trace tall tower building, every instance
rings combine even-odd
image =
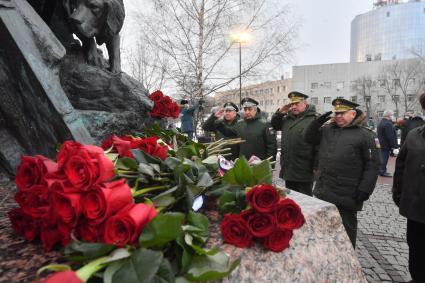
[[[350,62],[359,62],[383,60],[405,59],[414,57],[412,50],[419,52],[425,53],[425,2],[418,0],[410,0],[407,2],[403,2],[396,0],[375,0],[373,10],[357,16],[351,21],[351,34],[350,57]]]

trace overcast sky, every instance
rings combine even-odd
[[[300,21],[302,25],[299,32],[299,39],[297,43],[300,47],[297,52],[294,59],[294,65],[305,65],[331,63],[348,62],[350,55],[350,25],[351,21],[356,15],[364,13],[372,9],[373,4],[373,0],[283,0],[291,6],[292,18]],[[125,0],[127,12],[140,7],[140,0]]]
[[[299,33],[299,42],[300,48],[296,54],[295,65],[303,65],[333,63],[349,62],[350,56],[350,23],[355,16],[371,10],[373,6],[373,0],[284,0],[291,5],[294,17],[300,19],[302,26]]]

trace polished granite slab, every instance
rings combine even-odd
[[[275,253],[264,249],[261,245],[257,244],[248,249],[242,249],[223,243],[218,226],[219,214],[213,210],[209,214],[211,222],[211,237],[208,245],[222,247],[233,259],[241,256],[241,264],[224,282],[317,282],[366,282],[361,267],[354,250],[345,231],[337,208],[332,204],[292,191],[288,196],[297,202],[302,209],[306,222],[302,228],[295,230],[289,248],[280,253]]]

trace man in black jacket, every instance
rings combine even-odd
[[[409,132],[397,158],[393,184],[393,200],[399,208],[400,214],[407,218],[407,243],[409,247],[409,271],[414,282],[425,282],[425,125],[414,129]],[[420,102],[423,109],[425,109],[425,93],[420,96]]]
[[[202,126],[203,130],[206,131],[214,132],[216,140],[223,139],[228,139],[233,137],[227,136],[220,131],[219,128],[226,127],[232,127],[236,124],[239,119],[238,109],[237,105],[231,102],[226,102],[223,107],[214,113],[212,113],[208,119],[204,123]],[[239,153],[239,146],[237,145],[230,146],[231,152],[230,150],[231,155],[229,159],[233,160],[237,158]]]
[[[386,177],[392,177],[390,173],[387,172],[387,165],[391,150],[397,148],[397,140],[396,131],[392,121],[392,111],[384,111],[383,117],[377,128],[377,133],[381,149],[380,150],[381,158],[381,162],[379,170],[379,175]]]
[[[313,193],[318,198],[327,201],[336,205],[341,216],[343,224],[354,248],[356,243],[357,223],[357,211],[361,210],[364,201],[368,199],[375,187],[378,175],[379,159],[379,152],[376,145],[374,132],[362,126],[366,114],[356,109],[359,105],[350,101],[338,98],[333,101],[335,115],[329,123],[325,124],[330,118],[331,111],[324,114],[312,121],[306,130],[305,135],[306,141],[319,146],[318,153],[318,160],[317,181]]]
[[[403,145],[404,142],[408,133],[409,132],[413,129],[421,126],[425,124],[425,122],[422,118],[422,117],[421,113],[414,113],[412,116],[405,120],[405,121],[402,128],[401,129],[401,140],[400,145]]]

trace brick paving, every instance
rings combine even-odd
[[[368,282],[408,282],[411,278],[408,269],[408,247],[406,243],[406,219],[399,215],[397,206],[393,203],[391,191],[392,183],[392,178],[379,177],[377,186],[371,197],[365,204],[363,209],[358,216],[359,221],[357,254]],[[388,164],[389,172],[393,174],[394,170],[395,157],[391,157]]]

